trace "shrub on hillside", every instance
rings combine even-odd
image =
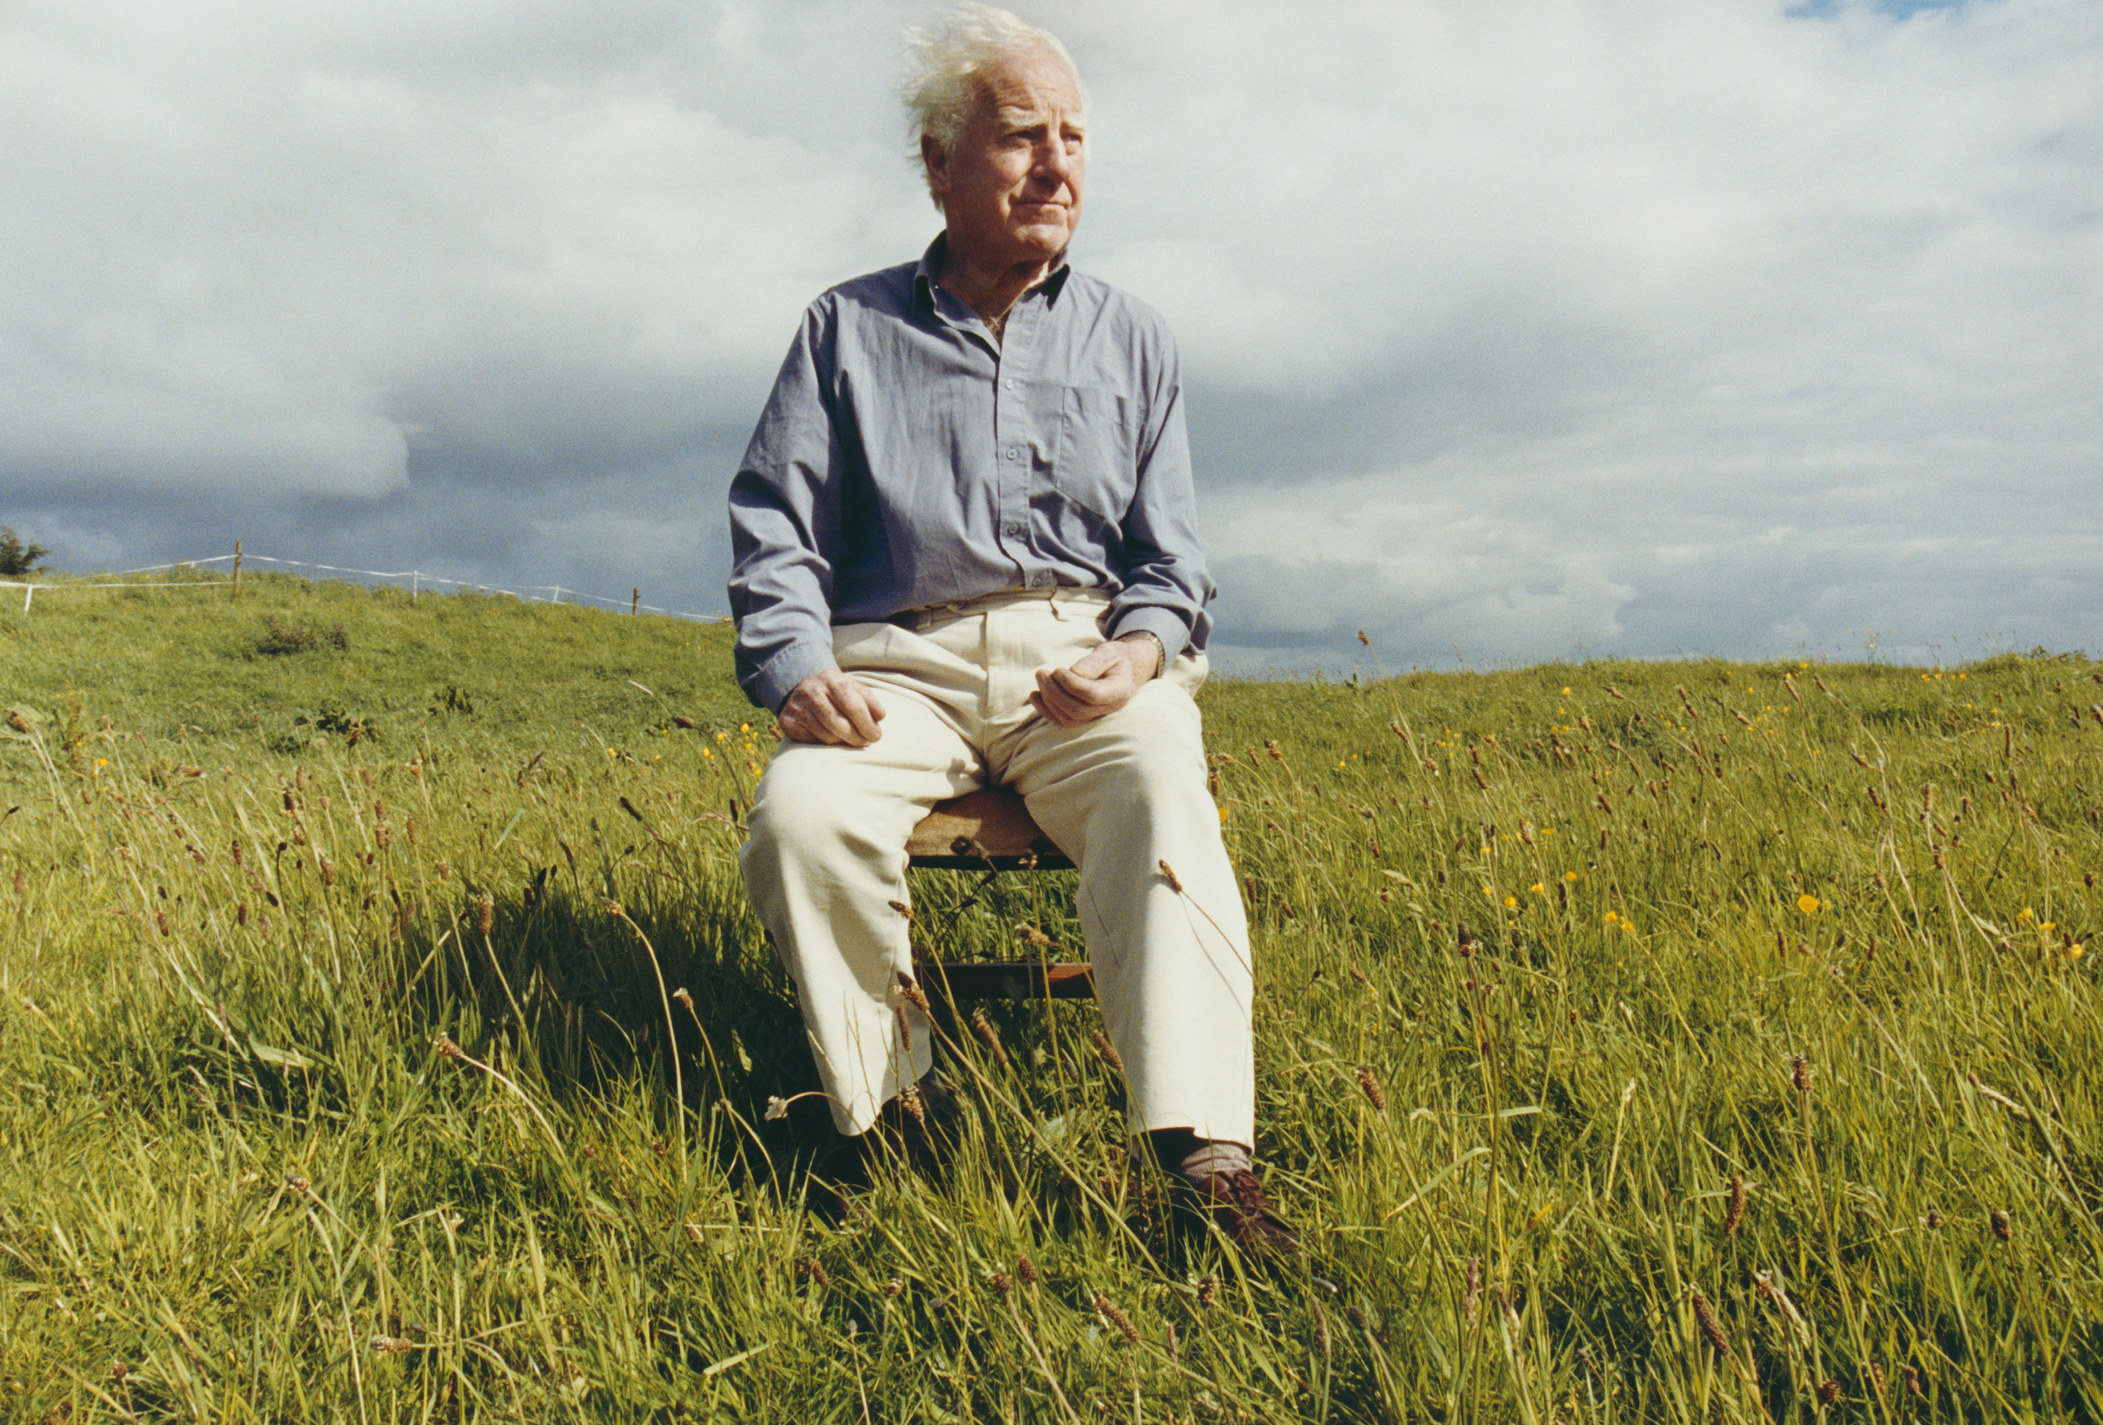
[[[49,553],[46,547],[32,543],[24,545],[12,528],[0,526],[0,577],[19,577],[32,571],[33,567]]]
[[[266,630],[258,642],[257,649],[260,654],[275,656],[304,653],[322,646],[342,651],[348,649],[348,637],[340,623],[325,628],[301,624],[287,624],[273,614],[266,617]]]

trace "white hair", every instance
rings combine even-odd
[[[1007,10],[979,3],[965,3],[951,11],[939,31],[913,30],[907,31],[908,68],[900,86],[914,152],[918,155],[922,136],[931,137],[944,154],[950,153],[974,113],[980,77],[996,66],[1022,56],[1047,53],[1056,58],[1073,79],[1077,92],[1082,90],[1078,71],[1064,45],[1053,34],[1028,24]]]

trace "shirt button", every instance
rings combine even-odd
[[[1031,576],[1030,583],[1031,587],[1046,587],[1053,583],[1054,577],[1050,571],[1040,571]]]
[[[1012,389],[1014,385],[1014,381],[1011,379],[1003,379],[1002,386],[1007,389]]]
[[[1026,526],[1020,522],[1009,522],[1005,528],[1005,534],[1011,537],[1022,537],[1026,532]]]
[[[1022,457],[1022,449],[1018,446],[1010,446],[1007,450],[1007,456],[1012,461],[1019,461]]]

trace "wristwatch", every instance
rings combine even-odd
[[[1165,645],[1158,635],[1149,630],[1139,629],[1119,636],[1118,641],[1130,641],[1143,638],[1152,643],[1156,652],[1157,659],[1155,668],[1149,677],[1158,677],[1165,672],[1167,657]]]

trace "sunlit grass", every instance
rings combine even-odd
[[[2097,994],[2103,689],[2090,662],[2015,657],[1945,671],[1833,665],[1597,664],[1328,684],[1218,684],[1204,695],[1218,796],[1258,938],[1261,1157],[1276,1195],[1314,1247],[1306,1264],[1265,1272],[1169,1231],[1159,1181],[1124,1158],[1116,1074],[1092,1049],[1093,1005],[990,1007],[1006,1068],[969,1033],[954,1048],[974,1106],[960,1147],[939,1169],[884,1158],[845,1219],[811,1210],[811,1181],[839,1169],[819,1100],[765,1110],[816,1086],[788,985],[745,906],[734,857],[764,742],[728,684],[723,631],[605,614],[262,582],[253,607],[46,603],[0,636],[15,717],[0,733],[0,851],[0,1396],[12,1419],[999,1420],[2084,1418],[2103,1410]],[[915,886],[916,926],[945,954],[1012,954],[1022,925],[1077,945],[1069,880],[926,875]],[[345,629],[347,647],[261,655],[265,615]]]

